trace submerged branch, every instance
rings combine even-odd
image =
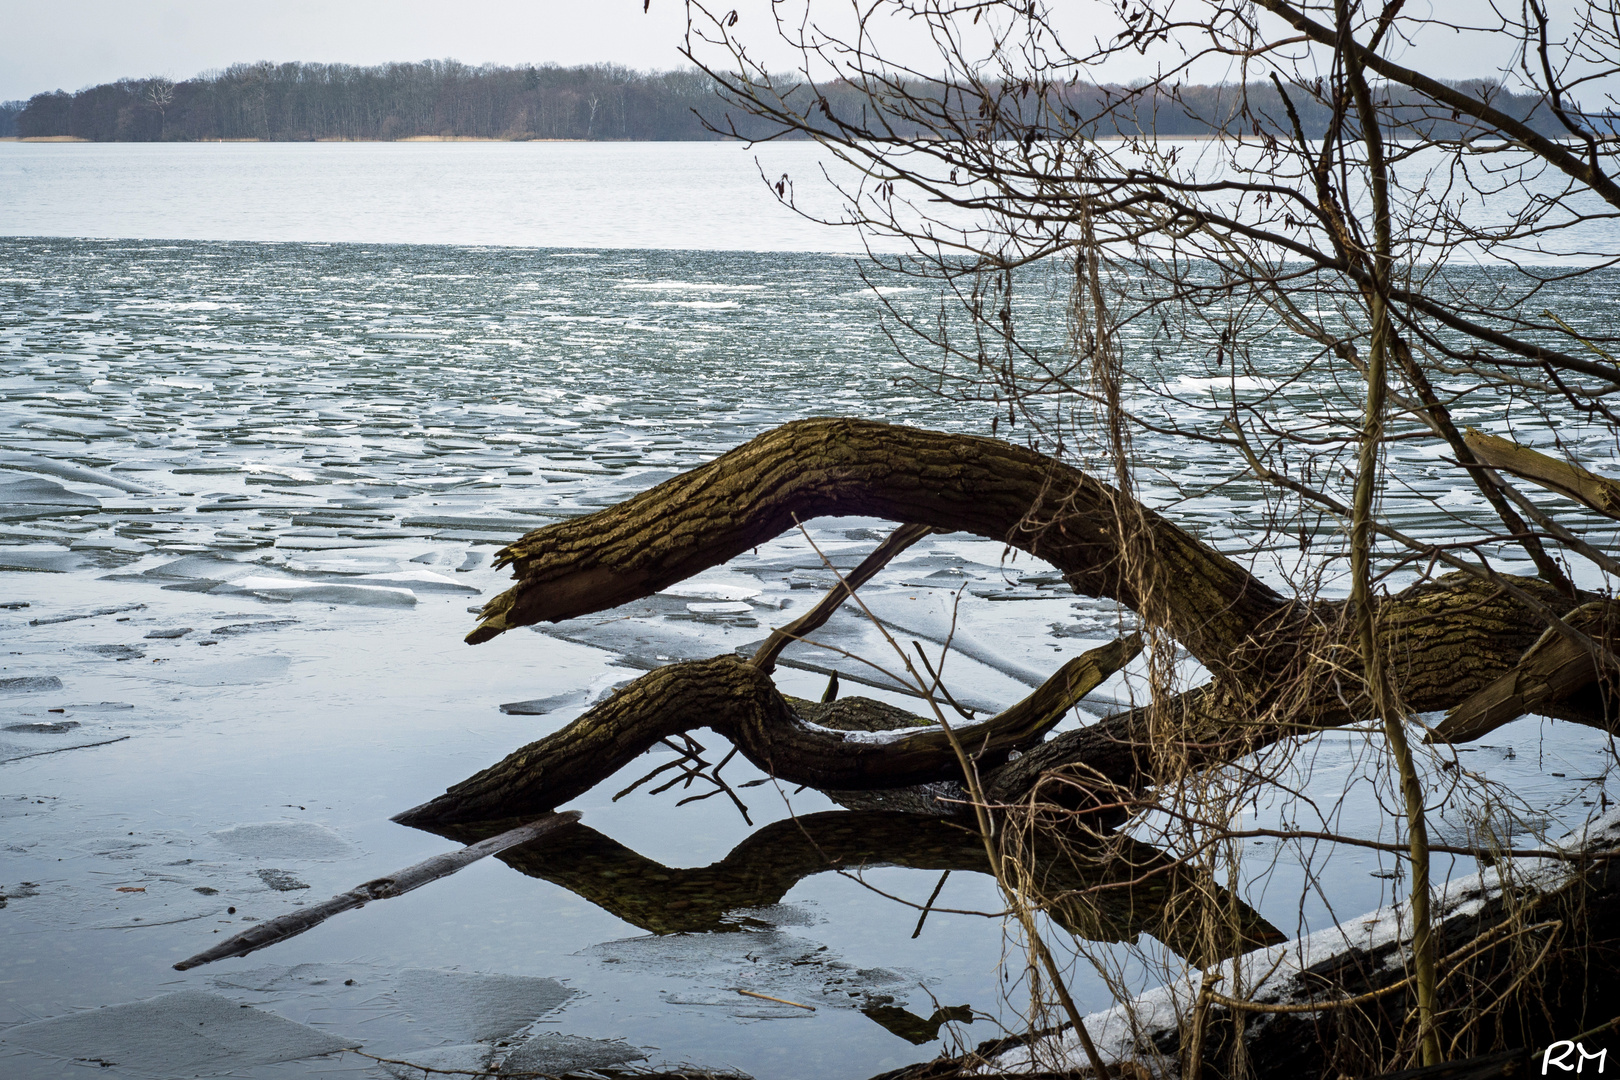
[[[211,948],[173,965],[176,970],[183,971],[222,959],[242,956],[301,934],[340,913],[361,907],[372,901],[396,897],[451,874],[485,857],[519,845],[531,843],[577,821],[581,815],[577,810],[546,816],[451,852],[441,854],[385,877],[374,879],[323,902],[265,921]]]

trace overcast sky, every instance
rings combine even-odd
[[[237,62],[298,60],[372,64],[390,61],[453,58],[472,64],[583,63],[612,62],[640,69],[666,69],[684,65],[677,51],[686,26],[683,0],[652,0],[650,13],[643,14],[640,0],[306,0],[0,0],[0,100],[22,99],[46,90],[74,90],[123,77],[167,76],[177,80]],[[1487,76],[1507,57],[1487,56],[1447,33],[1423,44],[1422,66],[1443,77]],[[1414,0],[1406,6],[1410,15],[1483,6],[1483,0]],[[1094,20],[1096,8],[1069,0],[1058,0],[1057,9]],[[763,0],[725,0],[753,16]],[[1147,72],[1121,70],[1114,76],[1122,82]],[[1232,76],[1220,70],[1203,75],[1212,81]],[[837,0],[821,10],[847,8]],[[1554,8],[1567,7],[1569,0],[1554,0]]]
[[[477,64],[614,62],[641,69],[669,69],[684,63],[676,51],[686,25],[680,0],[655,0],[646,16],[638,0],[307,0],[0,0],[0,100],[25,98],[44,90],[73,90],[127,76],[166,75],[177,80],[237,62],[268,59],[359,63],[446,58]]]

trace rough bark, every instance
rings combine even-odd
[[[1616,707],[1611,691],[1602,685],[1599,668],[1590,650],[1549,628],[1510,670],[1451,709],[1442,723],[1430,734],[1430,741],[1454,743],[1474,740],[1528,712],[1551,715],[1607,730],[1614,730]],[[1620,612],[1609,602],[1592,602],[1565,616],[1566,623],[1610,646],[1620,637]]]
[[[1090,726],[1062,733],[988,774],[985,795],[994,802],[1016,802],[1043,785],[1046,799],[1074,808],[1115,804],[1167,779],[1166,770],[1196,769],[1227,762],[1286,738],[1345,724],[1369,714],[1358,659],[1334,605],[1318,606],[1317,621],[1292,642],[1276,642],[1272,649],[1295,660],[1292,672],[1278,663],[1269,670],[1288,691],[1283,696],[1227,676],[1174,699],[1112,715]],[[1415,712],[1443,710],[1481,690],[1515,664],[1542,632],[1533,615],[1512,597],[1491,584],[1459,573],[1411,588],[1382,602],[1378,620],[1392,680],[1401,690],[1406,707]],[[1570,604],[1553,585],[1537,579],[1515,578],[1514,582],[1562,613]],[[1165,731],[1176,732],[1176,746],[1166,748]]]
[[[574,617],[647,596],[751,549],[814,517],[860,515],[960,531],[1002,541],[1057,566],[1076,591],[1138,607],[1141,601],[1123,572],[1114,489],[1053,458],[1005,442],[850,419],[812,419],[774,429],[706,464],[603,511],[535,530],[501,551],[499,565],[512,565],[519,583],[485,605],[481,624],[466,639],[477,644],[513,627]],[[1220,667],[1264,622],[1289,607],[1282,597],[1229,559],[1151,511],[1145,511],[1146,528],[1165,577],[1182,585],[1168,600],[1166,628],[1203,663]]]
[[[671,664],[637,679],[558,732],[525,746],[495,765],[449,789],[443,796],[397,815],[394,820],[411,825],[473,821],[545,812],[587,791],[661,740],[702,726],[723,736],[760,769],[789,783],[852,790],[904,787],[959,775],[959,764],[945,732],[929,723],[924,731],[875,736],[867,732],[825,728],[803,721],[762,670],[737,656],[724,655],[708,660]],[[1034,693],[993,718],[958,729],[958,736],[987,767],[1040,741],[1077,701],[1139,652],[1142,643],[1133,637],[1074,657]]]

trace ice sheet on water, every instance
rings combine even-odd
[[[306,556],[287,559],[283,567],[288,572],[297,574],[355,576],[390,573],[399,570],[399,562],[396,558],[381,555],[335,554],[323,556]]]
[[[26,477],[8,481],[0,480],[0,521],[23,520],[34,517],[53,516],[64,509],[81,510],[101,508],[100,500],[93,496],[73,491],[56,482],[37,477]]]
[[[233,636],[278,630],[298,624],[298,620],[270,618],[244,622],[232,623],[215,627],[208,632],[214,636]]]
[[[560,1074],[577,1070],[606,1068],[646,1059],[647,1055],[624,1041],[593,1039],[553,1032],[545,1032],[530,1037],[503,1060],[502,1071]]]
[[[512,715],[539,716],[585,702],[587,695],[584,691],[579,691],[542,698],[501,704],[500,712]]]
[[[272,890],[280,892],[289,892],[309,889],[310,885],[298,879],[296,875],[288,871],[274,868],[259,869],[256,874],[265,885]]]
[[[69,480],[109,487],[128,493],[146,493],[151,490],[144,486],[99,470],[91,469],[50,458],[18,453],[0,452],[0,466],[13,470],[53,475]]]
[[[64,686],[58,676],[20,676],[0,677],[0,693],[29,693],[61,690]]]
[[[616,654],[620,663],[647,670],[670,661],[707,658],[729,650],[758,634],[758,626],[740,627],[733,632],[723,621],[727,616],[714,616],[715,622],[648,621],[621,617],[610,620],[583,618],[532,628],[537,632],[562,640],[592,646]]]
[[[96,1063],[120,1072],[164,1077],[214,1075],[247,1067],[325,1055],[358,1045],[258,1009],[245,1007],[222,996],[196,991],[184,991],[144,1001],[101,1008],[13,1027],[0,1034],[6,1042],[55,1057]]]
[[[692,600],[736,602],[749,600],[760,595],[762,591],[762,583],[757,579],[746,575],[708,572],[684,580],[661,591],[660,595]]]
[[[57,721],[52,722],[14,723],[0,726],[0,730],[13,733],[34,734],[65,734],[82,725],[77,721]]]
[[[468,595],[477,595],[482,591],[468,584],[425,569],[369,574],[351,577],[347,581],[356,584],[366,584],[408,589],[414,592],[447,592]]]
[[[291,658],[283,655],[260,655],[219,662],[190,664],[182,662],[167,663],[153,668],[146,676],[158,681],[200,687],[253,684],[275,681],[284,676],[291,665]]]
[[[210,981],[216,987],[262,992],[282,991],[307,986],[317,986],[335,982],[340,983],[350,977],[350,969],[327,964],[306,963],[290,966],[274,965],[213,976]]]
[[[603,943],[585,952],[600,961],[657,977],[679,987],[666,992],[665,1000],[672,1004],[718,1008],[740,1017],[789,1017],[810,1015],[802,1010],[737,993],[740,988],[819,1007],[856,1008],[879,996],[895,999],[920,980],[916,975],[881,968],[859,969],[836,958],[827,947],[803,937],[772,929],[721,934],[636,937]]]
[[[196,554],[187,556],[142,571],[140,576],[151,579],[174,580],[196,580],[222,582],[253,575],[262,569],[256,562],[243,562],[231,557],[214,554]]]
[[[80,551],[64,551],[59,548],[32,548],[0,547],[0,571],[13,571],[47,573],[68,573],[95,568],[101,564],[91,553]]]
[[[562,1006],[575,992],[554,979],[445,970],[411,969],[401,972],[391,996],[401,1009],[426,1027],[443,1036],[487,1043],[516,1033],[540,1017]]]
[[[372,607],[411,607],[418,602],[412,589],[392,586],[356,584],[351,581],[314,581],[258,574],[239,578],[223,584],[213,591],[218,595],[247,594],[271,600],[314,602]]]
[[[101,644],[82,647],[85,651],[102,657],[120,661],[124,661],[143,658],[146,650],[138,646],[125,644]]]
[[[51,625],[144,609],[146,604],[129,604],[117,606],[102,607],[86,611],[79,611],[50,616],[43,616],[29,620],[29,626],[38,626]]]
[[[353,846],[332,829],[317,823],[293,821],[242,824],[212,833],[212,837],[222,846],[236,853],[256,857],[325,860],[346,858],[355,854]]]

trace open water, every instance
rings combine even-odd
[[[833,580],[821,556],[852,566],[889,527],[878,520],[821,520],[640,606],[464,647],[473,609],[506,585],[489,555],[524,531],[618,501],[790,418],[846,413],[938,428],[985,431],[989,413],[921,391],[879,328],[877,302],[850,259],[764,196],[746,154],[718,146],[1,147],[0,244],[0,1034],[0,1073],[22,1077],[98,1075],[418,1075],[336,1047],[450,1069],[690,1065],[782,1078],[865,1077],[1020,1027],[1023,998],[1001,979],[1004,940],[993,886],[982,874],[952,872],[927,918],[864,887],[924,903],[940,870],[877,855],[838,865],[797,857],[792,817],[835,812],[822,796],[764,785],[743,789],[751,824],[724,797],[676,806],[700,788],[611,796],[671,753],[650,755],[575,803],[590,830],[561,855],[488,860],[406,897],[369,906],[268,951],[179,974],[169,965],[249,925],[426,858],[451,845],[387,819],[570,720],[616,685],[655,664],[745,647],[799,612]],[[958,701],[987,710],[1015,701],[1064,659],[1111,639],[1130,617],[1065,590],[1050,570],[973,537],[947,536],[915,546],[861,594],[907,640],[941,643],[961,615],[948,675]],[[1522,720],[1471,751],[1480,771],[1576,816],[1599,791],[1568,782],[1596,769],[1589,734]],[[1248,901],[1289,935],[1329,918],[1283,865],[1253,871]],[[1339,915],[1375,908],[1392,888],[1376,854],[1337,855],[1328,882]],[[1178,506],[1192,528],[1241,549],[1249,511],[1241,488]],[[873,677],[840,655],[800,648],[779,673],[784,691],[819,698],[827,668]],[[1354,789],[1359,743],[1351,736],[1320,741],[1318,777]],[[882,655],[875,632],[846,611],[822,638],[851,652]],[[1347,799],[1342,826],[1379,835],[1366,785]],[[1167,470],[1214,469],[1198,448],[1151,446]],[[1077,966],[1072,989],[1087,1008],[1109,1003],[1102,980]],[[1071,722],[1102,714],[1130,688],[1115,678]],[[734,761],[733,785],[762,777]]]

